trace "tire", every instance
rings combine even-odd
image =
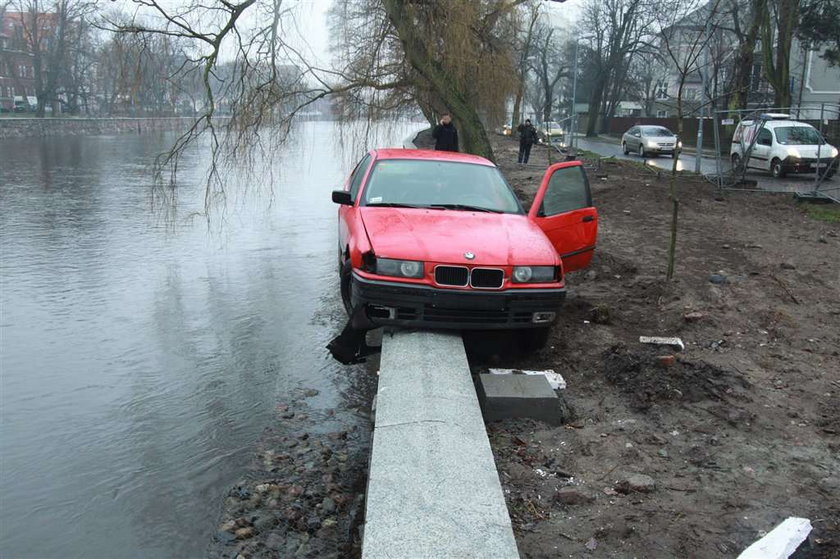
[[[638,154],[641,158],[645,158],[646,157],[646,153],[642,144],[640,144],[639,147]]]
[[[340,291],[343,305],[349,317],[352,312],[352,286],[351,282],[352,274],[352,265],[349,259],[343,264],[340,274]]]
[[[774,178],[782,178],[786,176],[786,173],[782,165],[782,161],[775,157],[771,162],[771,173]]]
[[[529,354],[543,349],[547,344],[551,330],[550,326],[538,328],[517,330],[515,333],[517,346],[520,352],[524,354]]]
[[[731,159],[732,169],[738,169],[741,165],[741,157],[738,153],[734,153],[731,155]]]
[[[629,155],[629,150],[628,150],[626,142],[622,142],[622,150],[624,155]]]

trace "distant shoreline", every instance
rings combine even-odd
[[[185,129],[193,123],[195,119],[191,117],[125,117],[95,118],[77,117],[70,118],[52,117],[44,118],[6,117],[0,119],[0,139],[6,139],[30,137],[72,136],[123,133],[145,133],[155,131],[180,130]]]

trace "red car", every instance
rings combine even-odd
[[[342,297],[348,312],[363,304],[372,324],[449,329],[534,329],[529,337],[534,347],[543,346],[565,296],[564,274],[588,266],[596,244],[597,214],[582,164],[577,161],[554,164],[546,170],[530,212],[526,212],[494,163],[477,156],[451,152],[397,149],[372,150],[359,162],[342,189],[332,192],[333,201],[340,204],[338,259]]]

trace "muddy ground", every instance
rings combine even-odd
[[[675,282],[664,281],[670,206],[665,178],[630,162],[586,161],[600,220],[598,248],[590,269],[569,275],[569,298],[547,348],[524,358],[509,344],[493,344],[506,350],[489,354],[480,348],[470,356],[477,374],[492,366],[552,368],[564,375],[569,386],[562,394],[575,413],[562,428],[524,419],[490,423],[488,429],[522,557],[731,558],[787,516],[810,517],[815,530],[799,558],[840,557],[840,270],[840,224],[813,220],[787,196],[738,193],[719,195],[703,179],[680,177],[680,231]],[[313,391],[300,390],[277,404],[276,421],[267,429],[251,466],[225,500],[216,536],[208,549],[210,557],[358,557],[370,434],[367,412],[375,385],[375,364],[347,368],[357,386],[348,407],[358,420],[338,419],[349,410],[315,411],[306,404]],[[493,138],[499,165],[524,201],[529,201],[548,163],[548,151],[535,147],[529,167],[517,166],[514,140]],[[639,345],[639,335],[681,336],[687,347],[681,353]],[[674,355],[672,366],[661,366],[659,357]]]
[[[523,557],[732,557],[788,516],[809,517],[815,529],[797,557],[840,557],[840,223],[814,220],[787,195],[734,192],[720,194],[700,177],[679,177],[680,216],[675,281],[665,282],[670,207],[667,178],[631,162],[585,160],[600,216],[598,247],[591,268],[568,276],[569,298],[547,349],[527,357],[497,355],[474,368],[479,373],[485,365],[556,369],[569,383],[563,395],[576,413],[564,427],[553,427],[530,419],[488,423],[488,431]],[[499,165],[522,199],[530,201],[548,162],[548,151],[537,147],[527,168],[516,165],[516,141],[497,136],[493,141]],[[641,345],[639,335],[680,336],[686,345],[684,352]]]

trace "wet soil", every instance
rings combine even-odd
[[[733,557],[788,516],[809,517],[814,529],[796,557],[840,557],[840,305],[840,224],[812,220],[789,195],[719,192],[701,178],[682,174],[677,180],[680,211],[675,280],[665,280],[671,206],[666,173],[657,174],[635,163],[584,158],[600,217],[598,248],[589,269],[568,275],[569,299],[546,349],[531,355],[497,354],[473,367],[480,373],[487,365],[557,370],[569,384],[563,395],[576,412],[574,421],[560,428],[527,419],[487,424],[522,557]],[[516,165],[516,142],[507,138],[493,138],[498,165],[525,203],[529,202],[549,161],[547,149],[535,147],[528,167]],[[686,349],[640,344],[638,336],[680,336]]]

